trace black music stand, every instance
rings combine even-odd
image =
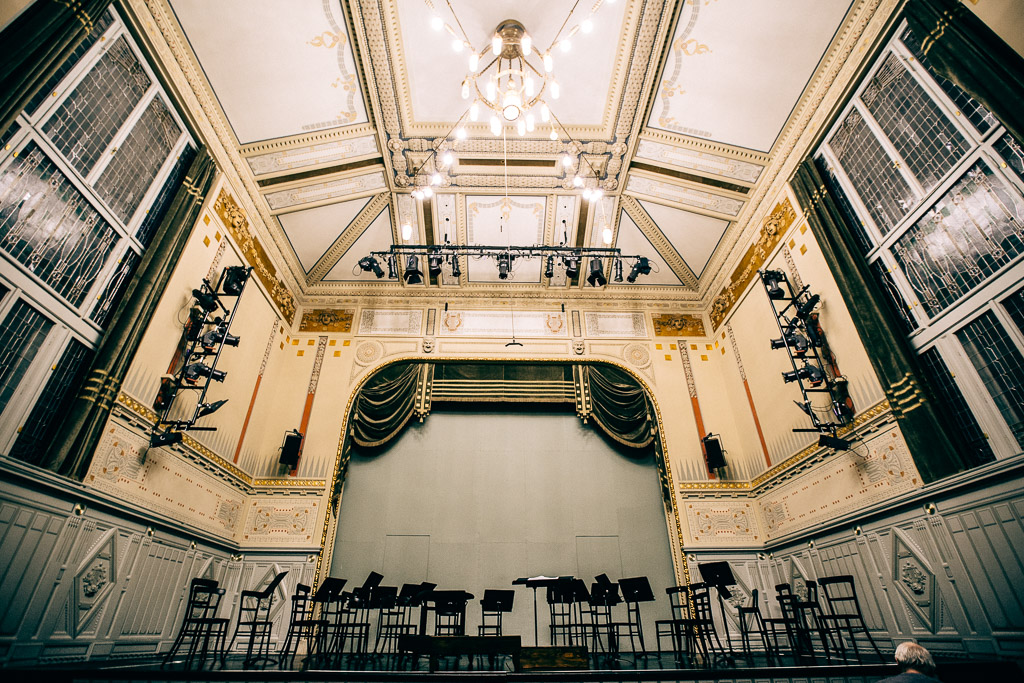
[[[561,581],[572,580],[573,577],[569,576],[556,577],[538,576],[536,577],[521,577],[514,580],[511,585],[524,585],[533,589],[534,618],[535,646],[539,646],[538,626],[537,589],[541,587],[553,586],[557,584]]]
[[[730,655],[734,655],[731,640],[731,633],[728,625],[724,603],[732,594],[728,587],[737,583],[729,565],[725,560],[717,562],[703,563],[697,565],[705,585],[716,588],[723,621],[723,627],[726,631],[727,643]]]
[[[623,600],[627,606],[627,620],[625,624],[629,630],[631,645],[634,649],[634,661],[636,656],[633,640],[634,635],[639,639],[642,655],[646,659],[648,654],[644,643],[640,610],[640,603],[655,601],[655,596],[647,576],[638,577],[622,578],[618,581]]]

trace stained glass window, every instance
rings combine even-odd
[[[99,302],[90,315],[90,319],[104,327],[121,299],[141,259],[139,255],[129,248],[121,259],[113,276],[108,282],[103,292],[99,297]]]
[[[89,173],[151,84],[150,79],[123,35],[114,41],[102,57],[43,126],[44,131],[75,169],[84,176]]]
[[[78,387],[89,367],[89,362],[93,353],[90,349],[76,340],[72,339],[55,365],[35,406],[22,426],[10,454],[21,459],[37,462],[44,455],[41,451],[45,448],[74,396],[74,389]]]
[[[1008,133],[1006,133],[992,144],[995,150],[1018,178],[1024,181],[1024,151],[1021,144]]]
[[[922,369],[939,402],[939,412],[950,419],[971,449],[971,454],[974,460],[973,464],[980,464],[993,460],[994,456],[989,442],[968,405],[948,368],[935,347],[921,353]]]
[[[956,334],[989,393],[1012,431],[1019,445],[1024,449],[1024,357],[1010,339],[992,311],[988,311],[960,330]]]
[[[1020,332],[1024,335],[1024,289],[1020,289],[1002,302],[1004,307]]]
[[[35,143],[29,143],[0,177],[0,247],[75,307],[80,306],[119,237],[116,231],[104,220],[88,201]]]
[[[52,327],[53,323],[25,302],[19,299],[6,316],[0,329],[0,414],[5,410],[9,401]]]
[[[1024,202],[1019,195],[993,176],[992,170],[979,160],[894,245],[893,252],[907,278],[928,314],[934,315],[960,299],[1024,251]]]
[[[829,145],[881,233],[886,234],[896,225],[917,202],[914,192],[903,178],[858,111],[852,110],[829,141]]]

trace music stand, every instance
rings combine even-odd
[[[737,583],[729,565],[727,561],[717,561],[719,562],[702,563],[697,566],[705,584],[716,588],[723,621],[723,626],[726,631],[729,654],[734,654],[731,642],[731,632],[728,626],[724,604],[724,600],[730,598],[732,594],[728,587]]]
[[[521,577],[514,580],[511,585],[524,585],[533,589],[535,646],[539,646],[538,625],[537,590],[540,587],[546,587],[555,585],[562,581],[571,581],[573,577],[569,576],[557,577],[538,576],[536,577]]]
[[[341,593],[348,580],[335,577],[326,577],[312,597],[310,602],[319,603],[325,603],[336,599]]]
[[[634,662],[636,658],[635,647],[633,640],[634,632],[632,621],[635,620],[636,630],[635,634],[638,638],[641,645],[642,656],[646,659],[648,655],[643,639],[640,606],[641,602],[655,601],[656,599],[648,578],[644,576],[637,577],[621,578],[618,582],[622,597],[627,606],[627,616],[632,612],[632,617],[627,617],[626,625],[629,629],[631,646],[634,650]]]

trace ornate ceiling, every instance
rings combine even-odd
[[[707,296],[758,209],[757,205],[821,99],[821,83],[836,72],[880,0],[685,0],[590,0],[439,0],[145,0],[197,97],[223,136],[252,203],[303,301],[323,303],[334,297],[449,295],[456,285],[461,295],[494,297],[509,290],[537,297],[643,297],[696,304]],[[554,51],[561,98],[548,102],[567,136],[551,141],[546,126],[520,137],[511,126],[505,139],[492,135],[485,119],[468,123],[460,86],[466,74],[466,52],[455,53],[448,33],[431,29],[432,13],[460,30],[478,51],[487,47],[497,24],[510,17],[521,22],[541,49],[592,13],[594,30],[574,34],[570,52]],[[448,269],[425,284],[409,285],[358,270],[358,258],[397,243],[429,243],[602,246],[606,226],[623,253],[650,255],[654,271],[633,285],[612,283],[596,290],[559,272],[549,281],[539,260],[517,262],[510,280],[499,281],[493,260],[470,260],[456,279]],[[437,147],[454,150],[457,160],[431,198],[418,202],[410,193],[415,171],[434,172]],[[595,169],[604,198],[588,202],[572,184],[577,169]],[[463,120],[468,139],[456,142],[451,130]],[[567,151],[575,162],[567,169],[559,161]]]

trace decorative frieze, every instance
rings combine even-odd
[[[633,313],[628,312],[622,313],[584,312],[584,319],[586,332],[585,336],[589,338],[648,338],[648,333],[646,325],[646,316],[642,313],[637,312]]]
[[[365,309],[361,313],[358,334],[363,335],[407,335],[418,336],[422,334],[423,311],[418,309],[414,310]]]
[[[513,336],[528,338],[559,337],[568,337],[568,328],[566,314],[562,312],[545,311],[479,310],[467,310],[465,311],[446,311],[442,313],[438,334],[444,336],[504,338]]]

